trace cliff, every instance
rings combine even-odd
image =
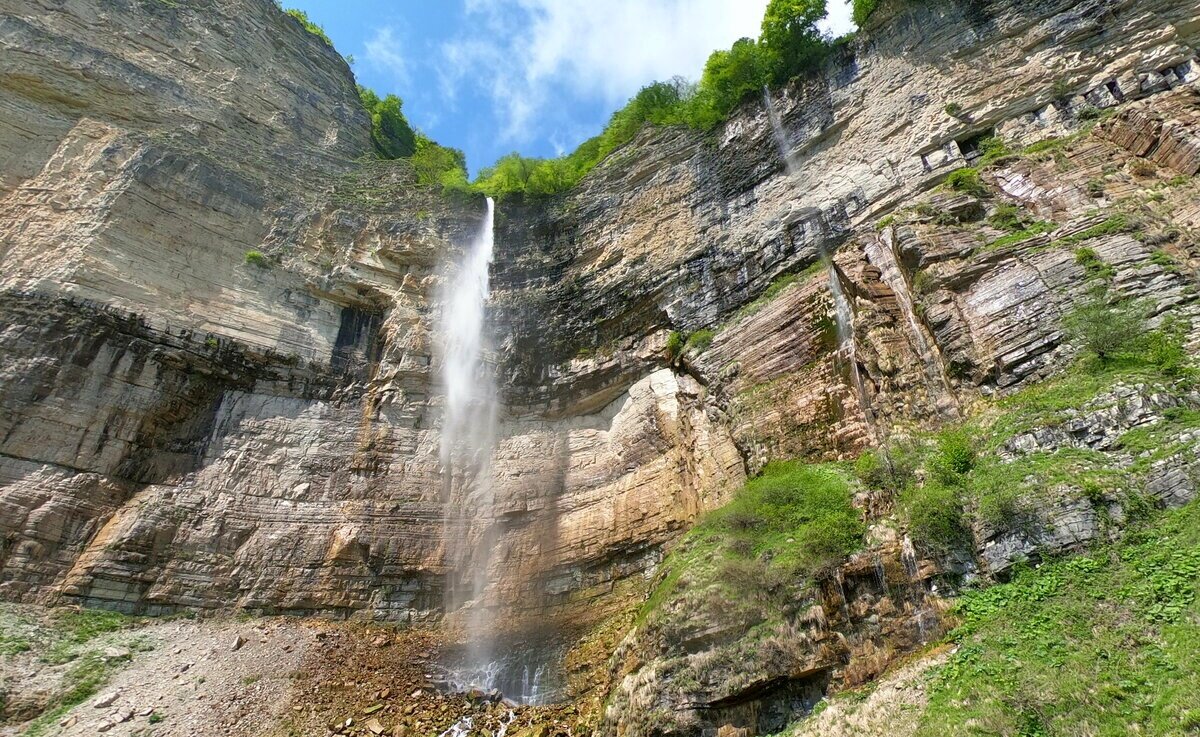
[[[490,590],[476,603],[517,624],[550,622],[574,636],[642,602],[672,545],[772,459],[834,460],[969,417],[1065,369],[1076,355],[1063,319],[1092,300],[1101,281],[1110,300],[1144,303],[1152,328],[1172,324],[1192,352],[1200,342],[1196,290],[1200,121],[1200,12],[1183,0],[998,1],[892,4],[821,73],[773,93],[790,156],[785,167],[763,102],[749,100],[714,133],[648,127],[563,196],[499,203],[491,317],[504,410],[493,460],[496,516],[456,535],[495,535]],[[148,0],[0,0],[0,262],[0,596],[10,601],[83,604],[137,613],[232,609],[407,621],[439,619],[446,591],[464,573],[448,565],[446,532],[464,500],[441,490],[436,288],[479,224],[484,203],[420,189],[404,162],[375,161],[350,70],[333,50],[265,0],[207,0],[176,5]],[[868,549],[791,601],[787,618],[749,609],[730,622],[687,586],[584,670],[609,697],[606,727],[625,735],[651,733],[644,715],[663,714],[657,730],[774,729],[826,692],[865,681],[944,627],[933,587],[961,575],[1000,577],[1018,560],[1074,548],[1110,533],[1100,519],[1123,518],[1129,499],[1064,481],[1030,509],[1036,525],[976,524],[955,569],[916,556],[890,521],[894,500],[860,489]],[[1116,439],[1200,403],[1200,397],[1158,380],[1107,387],[1051,423],[1043,417],[996,442],[1005,461],[1068,447],[1095,451],[1166,507],[1193,498],[1200,469],[1187,427],[1162,442],[1177,451],[1139,465]],[[977,187],[944,188],[947,176],[988,156]],[[1016,239],[994,219],[1003,204],[1024,218]],[[1007,143],[1004,157],[980,149],[993,136]],[[705,334],[673,353],[672,339]],[[766,629],[775,648],[754,649]]]

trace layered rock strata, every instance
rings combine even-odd
[[[1197,170],[1197,10],[1181,0],[1017,3],[1001,1],[896,4],[821,74],[776,94],[796,175],[786,175],[763,107],[750,101],[713,134],[650,127],[562,197],[500,204],[492,315],[505,408],[496,452],[493,587],[475,606],[590,621],[622,604],[612,592],[649,576],[672,540],[770,458],[845,458],[899,429],[933,426],[966,412],[979,396],[1012,391],[1059,370],[1071,357],[1060,318],[1088,296],[1086,269],[1072,249],[1083,241],[1110,268],[1115,292],[1152,301],[1158,316],[1195,317],[1195,180],[1172,186],[1142,217],[1144,228],[1095,231],[1122,203]],[[0,360],[0,594],[13,600],[75,601],[139,612],[224,608],[406,619],[438,615],[443,601],[446,504],[439,465],[435,287],[478,225],[482,202],[453,202],[415,186],[405,164],[370,161],[368,125],[343,60],[267,1],[0,2],[0,112],[3,356]],[[983,174],[995,197],[926,192],[981,156],[980,139],[995,133],[1014,146],[1078,132],[1107,108],[1120,113],[1058,156],[1012,160]],[[1034,239],[992,247],[1003,234],[981,220],[1000,198],[1055,224]],[[668,354],[669,334],[713,330],[712,346]],[[698,709],[732,708],[730,690],[698,696]],[[839,334],[833,286],[846,295],[850,319]],[[923,206],[877,229],[881,217],[920,199]],[[1025,551],[1046,541],[997,542],[999,548]],[[1161,168],[1148,177],[1134,170],[1140,160]]]

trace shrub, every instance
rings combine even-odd
[[[1087,278],[1099,278],[1107,280],[1115,276],[1115,269],[1101,259],[1094,249],[1086,247],[1078,247],[1075,252],[1075,262],[1084,267]]]
[[[992,215],[988,219],[989,224],[998,229],[1014,232],[1022,230],[1025,226],[1022,218],[1020,209],[1016,206],[1012,204],[1000,204]]]
[[[979,197],[986,196],[986,191],[977,169],[968,167],[964,167],[950,173],[946,180],[946,185],[949,189]]]
[[[970,543],[970,532],[965,524],[960,489],[933,482],[928,482],[922,486],[909,488],[901,494],[899,506],[908,531],[915,545],[926,554],[944,555]]]
[[[930,462],[930,470],[935,478],[946,485],[963,485],[965,476],[975,467],[976,453],[974,440],[965,430],[952,428],[941,431],[937,437],[937,450]]]
[[[948,116],[957,118],[961,116],[963,112],[963,108],[959,103],[951,102],[944,105],[944,110]]]
[[[1130,173],[1137,177],[1151,177],[1155,175],[1157,170],[1154,164],[1146,159],[1138,158],[1133,161],[1130,166]]]
[[[1151,366],[1168,376],[1177,377],[1191,373],[1191,357],[1186,347],[1187,327],[1180,322],[1172,320],[1165,323],[1160,329],[1147,332],[1141,340],[1143,350],[1142,354]]]
[[[372,141],[381,158],[393,159],[411,156],[416,152],[416,139],[415,134],[402,112],[402,100],[392,93],[381,99],[374,91],[360,85],[358,89],[361,103],[371,118],[371,133]]]
[[[869,449],[863,452],[856,461],[854,467],[855,476],[865,487],[894,493],[898,493],[912,483],[915,478],[915,471],[920,459],[919,451],[912,444],[903,442],[894,442],[884,449]]]
[[[1094,361],[1102,368],[1112,364],[1135,348],[1135,342],[1144,330],[1143,319],[1139,309],[1133,305],[1109,305],[1100,297],[1075,309],[1064,318],[1064,326],[1075,342],[1079,344],[1086,357]]]
[[[245,253],[244,259],[246,264],[261,267],[267,267],[267,259],[262,253],[256,250],[250,250]]]
[[[994,136],[982,139],[979,143],[979,149],[982,157],[978,164],[979,168],[987,166],[1012,153],[1003,140]]]
[[[665,350],[668,361],[673,361],[681,355],[684,349],[685,341],[683,334],[678,331],[672,331],[669,335]]]
[[[326,44],[332,48],[333,42],[321,26],[310,20],[305,11],[293,8],[283,11],[288,15],[300,22],[304,29],[315,36],[319,38]]]

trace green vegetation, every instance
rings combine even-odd
[[[685,351],[693,351],[697,353],[703,353],[713,342],[715,335],[714,331],[706,328],[697,331],[688,336],[684,348]]]
[[[677,358],[682,355],[686,341],[684,334],[679,331],[672,331],[668,338],[665,350],[668,361],[673,361]]]
[[[706,515],[664,563],[665,576],[641,610],[642,621],[671,598],[686,574],[690,588],[698,589],[713,585],[729,588],[734,595],[755,598],[771,598],[789,586],[804,586],[814,576],[831,569],[860,547],[865,528],[851,502],[851,486],[843,470],[833,465],[778,462],[769,464],[758,477],[749,480],[727,505]]]
[[[1200,662],[1194,656],[1200,645],[1200,504],[1194,503],[1127,534],[1123,542],[1087,555],[1017,572],[1012,582],[964,594],[957,607],[962,623],[950,636],[960,647],[935,677],[919,735],[1022,735],[1087,734],[1102,737],[1132,734],[1167,735],[1191,733],[1200,728]]]
[[[982,139],[979,144],[979,149],[982,156],[976,165],[977,168],[981,169],[993,164],[1006,157],[1012,156],[1014,152],[1005,143],[1002,139],[993,136]]]
[[[160,713],[156,711],[150,714],[148,720],[149,724],[156,724],[164,721],[165,717]]]
[[[382,158],[393,159],[412,156],[416,151],[415,134],[402,112],[402,100],[392,93],[381,99],[373,90],[359,85],[358,90],[361,102],[371,119],[371,137],[377,151]]]
[[[958,117],[962,115],[963,109],[959,103],[951,102],[944,106],[944,110],[946,114],[952,117]]]
[[[988,219],[989,224],[997,229],[1006,230],[1013,232],[1021,231],[1026,227],[1019,207],[1008,203],[999,205],[994,213]]]
[[[243,257],[246,264],[261,267],[266,267],[268,264],[267,258],[260,252],[256,250],[248,250]]]
[[[983,198],[987,193],[981,179],[977,168],[963,167],[950,173],[945,182],[946,187],[951,190]]]
[[[1110,217],[1101,223],[1085,230],[1052,242],[1049,247],[1065,247],[1074,245],[1093,238],[1125,232],[1135,229],[1136,225],[1123,214],[1118,214]]]
[[[760,45],[763,50],[771,80],[777,85],[783,85],[792,78],[816,69],[825,59],[830,45],[817,28],[817,24],[826,14],[826,0],[770,0],[765,11],[761,27]]]
[[[603,131],[566,156],[553,159],[527,158],[513,152],[482,171],[473,186],[479,191],[497,198],[517,194],[546,197],[569,189],[609,154],[633,139],[645,125],[662,126],[680,125],[707,131],[722,121],[746,98],[760,95],[764,87],[779,86],[795,77],[810,73],[823,65],[833,45],[815,26],[826,15],[826,0],[771,0],[764,15],[759,39],[741,38],[728,50],[717,50],[709,57],[698,85],[679,78],[655,82],[642,88],[623,108],[614,112]]]
[[[310,20],[305,11],[293,8],[283,11],[288,15],[300,22],[300,23],[306,31],[322,40],[325,44],[332,48],[334,44],[325,31],[321,26]]]
[[[1182,429],[1200,426],[1200,413],[1182,409],[1171,413],[1167,422],[1136,430],[1121,439],[1123,447],[1142,454],[1132,472],[1114,465],[1103,452],[1066,447],[1053,452],[1035,452],[1004,461],[994,452],[1013,436],[1037,427],[1052,427],[1069,419],[1072,412],[1118,381],[1190,382],[1195,372],[1185,346],[1186,326],[1171,321],[1152,331],[1146,328],[1143,305],[1133,302],[1107,304],[1101,292],[1063,319],[1069,334],[1082,350],[1079,361],[1067,374],[1051,382],[1032,386],[997,402],[994,408],[960,425],[858,458],[854,471],[863,485],[896,495],[900,514],[917,546],[927,553],[943,555],[969,544],[968,523],[973,520],[1008,529],[1020,528],[1030,517],[1031,502],[1053,489],[1068,486],[1087,496],[1121,500],[1128,514],[1145,507],[1137,477],[1138,468],[1182,450],[1173,439]],[[918,483],[918,468],[924,468],[923,483]]]
[[[24,650],[32,649],[34,640],[42,651],[39,659],[53,665],[66,665],[61,686],[50,700],[45,711],[27,727],[23,734],[36,736],[50,733],[64,712],[94,695],[114,673],[129,660],[129,656],[121,658],[106,658],[91,645],[96,638],[128,628],[135,620],[114,612],[86,609],[77,611],[59,610],[51,612],[47,628],[21,617],[3,613],[6,628],[29,633],[19,637]],[[131,649],[138,649],[136,643],[131,642]]]
[[[1022,242],[1039,235],[1051,232],[1057,228],[1054,223],[1043,221],[1039,221],[1031,224],[1021,230],[1001,237],[988,244],[987,248],[992,249],[1005,247],[1017,243]]]
[[[875,12],[878,7],[880,0],[853,0],[852,7],[852,18],[855,24],[860,28],[865,25],[870,16]]]
[[[1086,275],[1090,279],[1096,278],[1110,280],[1116,273],[1114,268],[1102,260],[1093,249],[1086,247],[1080,247],[1075,250],[1075,259],[1078,264],[1084,267]]]
[[[899,496],[899,509],[915,545],[924,552],[937,555],[945,555],[970,543],[970,533],[965,522],[961,490],[939,483],[932,482],[908,488]]]

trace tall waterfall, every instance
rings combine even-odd
[[[494,379],[485,358],[488,343],[485,328],[485,313],[489,290],[489,267],[493,259],[494,235],[494,201],[488,197],[485,220],[458,267],[446,281],[441,298],[442,310],[438,333],[442,360],[442,380],[445,402],[440,445],[447,559],[450,570],[446,598],[446,612],[462,611],[462,623],[469,641],[467,671],[484,672],[494,656],[489,613],[482,600],[489,581],[489,565],[495,541],[491,457],[495,442],[499,403]]]

